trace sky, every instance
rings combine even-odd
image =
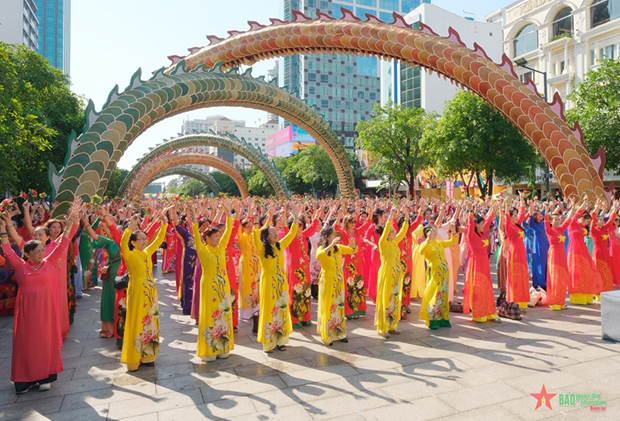
[[[170,64],[169,55],[187,55],[187,48],[207,45],[206,35],[215,35],[225,39],[229,30],[248,30],[247,21],[256,21],[263,24],[269,24],[269,17],[282,18],[282,0],[108,0],[104,1],[75,1],[71,3],[71,66],[70,73],[74,92],[95,103],[95,110],[99,110],[116,84],[122,91],[128,86],[131,77],[138,68],[142,68],[143,79],[147,79],[153,71]],[[130,169],[149,148],[181,131],[182,122],[187,119],[204,118],[208,115],[222,114],[232,119],[244,119],[249,127],[266,120],[266,113],[258,110],[226,107],[197,110],[168,118],[151,127],[133,142],[119,162],[119,168]],[[460,16],[465,12],[473,13],[480,22],[491,12],[512,2],[512,0],[433,0],[432,3]],[[269,69],[274,67],[274,60],[256,63],[253,67],[253,76],[265,75]]]

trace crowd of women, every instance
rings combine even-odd
[[[497,255],[499,293],[507,302],[526,310],[532,287],[544,291],[549,308],[559,311],[565,307],[567,291],[572,304],[585,305],[620,283],[620,241],[618,203],[584,197],[563,201],[500,197],[492,199],[326,200],[299,198],[285,201],[251,198],[242,201],[230,199],[147,200],[137,205],[118,199],[94,206],[76,199],[64,220],[50,219],[47,205],[5,201],[0,226],[1,251],[19,286],[15,313],[11,380],[19,394],[38,384],[40,390],[48,390],[62,368],[61,349],[74,317],[77,296],[101,283],[101,338],[115,337],[129,372],[155,363],[160,348],[158,294],[153,268],[157,261],[157,250],[162,248],[162,272],[174,272],[180,309],[198,324],[197,355],[210,362],[230,356],[240,319],[253,320],[253,330],[266,353],[286,351],[290,333],[296,328],[311,326],[313,296],[317,301],[317,333],[327,347],[335,341],[347,342],[347,320],[365,317],[369,301],[375,302],[374,323],[379,335],[386,338],[399,334],[398,323],[409,316],[411,300],[421,300],[419,317],[431,330],[450,326],[450,304],[455,302],[459,269],[464,273],[462,311],[476,322],[500,322],[491,274],[491,262]]]

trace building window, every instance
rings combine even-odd
[[[353,91],[354,93],[353,89],[345,89],[345,98],[351,98],[355,97],[353,95]]]
[[[612,60],[616,58],[616,45],[609,45],[605,47],[600,49],[600,58],[603,59],[612,59]]]
[[[306,101],[309,106],[314,106],[312,105],[316,106],[316,98],[307,98]]]
[[[357,105],[357,110],[361,112],[365,112],[366,110],[365,102],[358,102]]]
[[[342,97],[342,92],[341,88],[332,88],[332,94],[334,98]]]
[[[349,76],[347,76],[346,79],[346,85],[348,85],[353,86],[354,84],[354,78]]]
[[[337,75],[332,75],[332,83],[335,84],[341,84],[341,76]]]
[[[322,74],[321,73],[320,78],[321,83],[327,83],[329,82],[329,78],[327,74]]]
[[[320,70],[326,72],[328,72],[330,70],[329,67],[329,63],[326,61],[322,61],[320,64]]]
[[[399,7],[399,1],[397,0],[380,0],[380,8],[383,9],[395,11],[398,11]]]
[[[529,77],[535,83],[534,74],[531,70],[520,75],[519,78],[522,83],[526,83],[527,81],[527,77]]]
[[[538,48],[538,37],[536,25],[531,24],[524,27],[518,34],[513,41],[514,45],[514,57],[520,56],[534,50]]]
[[[316,74],[314,73],[309,73],[308,76],[308,81],[312,82],[316,82],[317,78],[316,79]]]
[[[366,15],[376,15],[376,11],[369,9],[358,7],[356,9],[356,16],[361,19],[364,20],[366,19]]]
[[[329,2],[327,1],[320,1],[320,8],[323,12],[327,12],[329,9]]]
[[[357,4],[363,6],[367,6],[376,8],[377,7],[376,2],[377,4],[377,0],[357,0]]]
[[[568,36],[572,36],[573,32],[573,20],[572,11],[570,7],[565,7],[557,14],[553,22],[553,29],[552,41],[561,38]]]
[[[382,12],[380,12],[379,15],[379,19],[387,23],[390,23],[394,21],[394,19],[392,13]]]
[[[314,94],[316,93],[316,89],[315,86],[309,86],[308,89],[309,94],[315,95]]]
[[[377,59],[373,57],[357,57],[357,75],[377,77],[378,76],[377,67]]]
[[[353,102],[351,101],[345,101],[345,110],[353,110]]]
[[[307,6],[311,8],[317,7],[316,6],[316,0],[307,0]]]
[[[332,121],[341,121],[342,119],[342,114],[339,112],[332,112]]]
[[[354,72],[354,66],[352,65],[345,65],[345,73],[348,74],[353,74]]]
[[[593,66],[597,64],[597,62],[598,58],[596,54],[596,50],[592,49],[594,50],[590,50],[590,66]]]
[[[369,82],[368,84],[369,88],[376,89],[377,87],[377,79],[369,79],[368,82]]]
[[[423,3],[430,3],[430,0],[402,0],[402,6],[401,11],[404,13],[408,13],[419,6]]]
[[[365,99],[365,92],[363,91],[357,91],[357,98],[360,99]]]
[[[620,0],[595,0],[590,7],[591,27],[594,28],[616,19],[620,16]]]
[[[333,17],[337,19],[341,19],[343,16],[343,14],[341,10],[342,8],[347,9],[351,11],[353,11],[353,7],[351,6],[342,4],[332,3],[332,13]]]
[[[369,99],[372,100],[376,100],[376,92],[370,92],[369,95]]]
[[[335,73],[341,73],[342,69],[342,67],[340,63],[333,63],[332,67],[332,71]]]
[[[329,101],[326,99],[321,99],[320,105],[321,103],[321,108],[329,108]]]
[[[329,96],[329,87],[325,86],[322,86],[320,89],[321,95],[324,96]]]
[[[332,104],[332,108],[337,110],[342,108],[341,100],[334,100]]]

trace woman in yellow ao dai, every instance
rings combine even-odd
[[[428,264],[430,276],[424,293],[420,311],[420,319],[425,320],[428,327],[432,329],[437,329],[440,327],[451,327],[449,320],[449,271],[444,249],[456,244],[459,236],[453,236],[448,240],[437,240],[437,230],[435,226],[431,225],[427,225],[424,229],[425,240],[420,246],[420,252]],[[442,223],[439,217],[437,223]]]
[[[200,282],[200,306],[198,326],[197,355],[207,361],[213,361],[217,358],[227,358],[230,351],[234,349],[233,319],[231,289],[226,268],[226,248],[232,232],[233,219],[230,215],[231,207],[228,201],[225,205],[227,214],[226,227],[223,234],[215,227],[207,228],[204,234],[207,245],[203,244],[195,215],[193,219],[193,232],[196,248],[202,269],[202,274]]]
[[[149,245],[146,234],[139,229],[139,215],[133,215],[129,227],[124,231],[121,241],[121,252],[128,270],[129,280],[127,292],[127,306],[126,321],[121,358],[121,363],[126,363],[128,371],[136,371],[141,364],[153,365],[159,352],[160,342],[159,314],[157,289],[153,275],[152,254],[157,250],[164,240],[167,228],[166,222],[161,225],[157,234]]]
[[[295,219],[288,234],[278,241],[278,232],[275,227],[267,226],[253,232],[254,242],[259,258],[261,266],[261,272],[259,286],[259,304],[260,310],[259,314],[258,341],[262,343],[264,352],[271,354],[276,346],[281,351],[285,351],[292,328],[289,304],[289,288],[286,271],[284,251],[291,243],[297,234],[298,226],[299,210],[297,206],[293,204],[293,212]]]
[[[375,325],[379,334],[387,339],[391,334],[401,334],[397,328],[401,317],[402,290],[401,285],[403,275],[400,264],[400,249],[398,245],[407,233],[409,226],[409,221],[408,214],[406,214],[406,220],[397,235],[392,226],[392,222],[396,215],[396,209],[392,208],[390,215],[379,240],[379,248],[381,260],[381,264],[378,275],[376,310],[375,315]]]
[[[322,230],[316,255],[322,269],[319,278],[319,293],[317,331],[324,344],[331,346],[334,341],[348,342],[346,335],[344,282],[342,268],[342,256],[357,253],[354,240],[352,240],[352,247],[340,245],[340,237],[335,237],[333,227],[329,226]]]

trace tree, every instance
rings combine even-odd
[[[309,145],[306,149],[301,151],[294,157],[293,161],[292,170],[296,172],[297,177],[305,183],[312,185],[315,191],[327,191],[335,193],[338,183],[338,179],[336,170],[329,156],[322,146],[318,145]]]
[[[191,178],[181,185],[178,190],[178,193],[181,194],[192,197],[194,197],[202,195],[206,195],[210,189],[202,182],[195,179]]]
[[[104,195],[110,197],[110,198],[114,197],[118,195],[118,191],[127,175],[129,174],[129,170],[122,169],[116,168],[113,172]]]
[[[219,185],[222,193],[225,193],[231,196],[240,196],[240,192],[236,184],[232,178],[222,172],[217,171],[217,172],[210,173]]]
[[[25,191],[30,188],[41,191],[49,190],[47,174],[47,162],[51,161],[59,168],[63,167],[67,148],[67,142],[72,129],[79,133],[84,123],[84,102],[69,89],[70,83],[69,77],[53,67],[44,57],[21,45],[11,45],[0,42],[0,160],[2,167],[0,174],[0,191]]]
[[[248,185],[248,189],[251,195],[258,196],[263,196],[267,197],[274,194],[274,190],[273,188],[265,176],[263,172],[259,171],[256,167],[252,167],[247,170],[243,171],[243,175]]]
[[[427,164],[427,158],[423,150],[420,146],[420,141],[425,131],[435,120],[435,115],[427,114],[422,108],[407,108],[389,103],[382,107],[378,104],[374,106],[373,111],[375,115],[372,119],[366,122],[360,121],[357,126],[359,136],[356,141],[357,147],[366,150],[372,155],[379,157],[376,170],[398,185],[403,181],[407,182],[410,195],[415,195],[415,179],[419,170]]]
[[[435,168],[442,177],[461,178],[468,187],[472,180],[465,174],[475,175],[483,197],[492,193],[494,176],[508,182],[518,181],[527,176],[540,161],[532,144],[514,127],[481,98],[468,92],[461,91],[447,104],[439,121],[425,133],[422,143],[430,158],[430,166]]]
[[[599,68],[588,72],[583,82],[577,86],[575,90],[568,95],[568,99],[574,103],[574,107],[566,111],[566,116],[569,123],[579,122],[584,134],[584,141],[589,152],[594,156],[601,147],[605,147],[606,157],[605,169],[620,172],[620,98],[618,94],[620,90],[620,64],[618,60],[605,59],[601,61]]]
[[[168,182],[165,188],[165,192],[170,194],[174,194],[176,195],[180,193],[179,191],[180,183],[181,178],[174,178]]]

